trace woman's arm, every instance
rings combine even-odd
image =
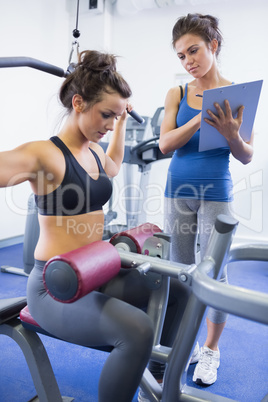
[[[219,104],[215,103],[215,107],[217,111],[218,115],[215,115],[212,111],[208,110],[207,112],[211,118],[211,120],[207,119],[204,119],[207,123],[216,128],[226,139],[230,148],[230,150],[233,156],[242,163],[245,164],[249,163],[252,159],[253,155],[253,141],[254,135],[252,132],[251,137],[249,142],[245,142],[240,135],[239,131],[242,123],[244,106],[239,107],[238,113],[236,118],[233,118],[232,111],[229,102],[225,99],[225,114]]]
[[[159,144],[159,148],[164,155],[179,148],[185,145],[200,127],[201,121],[201,113],[200,113],[184,125],[176,129],[176,117],[178,112],[180,101],[180,90],[178,86],[169,90],[166,97],[165,104],[165,111],[164,118],[161,125]]]
[[[35,181],[36,177],[36,172],[40,169],[38,157],[37,157],[35,152],[36,146],[34,142],[24,144],[18,147],[13,150],[1,152],[0,155],[0,187],[4,187],[11,186],[21,183],[25,181]]]
[[[124,155],[125,142],[126,124],[128,116],[127,111],[123,111],[125,112],[117,119],[108,147],[106,151],[105,166],[105,170],[108,176],[113,177],[118,174],[123,161]],[[132,107],[128,105],[128,110],[131,111]]]

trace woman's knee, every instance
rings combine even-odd
[[[151,347],[153,343],[154,334],[154,330],[152,321],[148,315],[142,311],[139,311],[140,315],[139,319],[135,320],[135,317],[133,321],[133,326],[130,331],[131,331],[132,335],[133,341],[136,345],[136,346],[144,348]]]
[[[152,348],[153,344],[154,334],[153,325],[151,320],[147,314],[140,311],[141,315],[134,315],[126,322],[124,327],[120,327],[123,329],[118,335],[118,339],[115,343],[115,347],[124,354],[124,359],[131,361],[137,365],[146,365],[151,355]]]

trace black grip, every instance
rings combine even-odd
[[[42,61],[33,58],[27,57],[1,57],[0,60],[0,68],[15,67],[28,67],[40,70],[47,73],[61,77],[65,77],[66,76],[66,72],[62,69],[58,67]]]
[[[132,111],[129,112],[128,110],[128,112],[138,123],[143,124],[144,122],[143,116],[142,118],[136,111],[132,110]]]
[[[218,232],[223,234],[226,233],[230,232],[238,225],[238,221],[233,218],[232,216],[228,216],[223,214],[221,214],[217,216],[215,223],[215,228],[217,231]]]

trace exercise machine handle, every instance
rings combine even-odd
[[[66,77],[67,74],[63,69],[53,65],[33,58],[27,57],[1,57],[0,60],[0,68],[21,67],[28,67],[40,70],[59,77]]]
[[[139,115],[135,110],[133,110],[129,112],[128,110],[128,112],[138,123],[143,124],[145,120],[144,119],[144,118]]]

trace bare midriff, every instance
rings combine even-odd
[[[95,211],[89,213],[73,216],[49,216],[39,215],[40,235],[35,251],[35,259],[46,261],[55,256],[81,247],[96,241],[102,240],[103,233],[104,219],[103,211]]]

